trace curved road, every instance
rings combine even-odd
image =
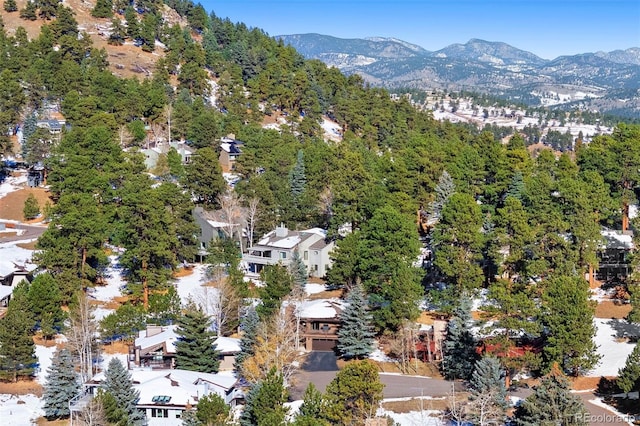
[[[3,233],[0,233],[0,243],[3,243],[20,241],[37,239],[47,228],[46,226],[38,225],[28,225],[20,223],[15,224],[15,230],[24,230],[20,235],[3,235]],[[7,227],[7,231],[11,231],[12,229]]]
[[[453,382],[444,380],[418,376],[405,376],[397,374],[380,373],[380,379],[385,385],[383,392],[385,399],[391,398],[414,397],[446,397],[451,391]],[[331,352],[311,352],[303,364],[301,369],[296,372],[293,378],[293,383],[290,389],[290,396],[292,400],[299,400],[303,398],[304,391],[309,383],[313,382],[319,391],[324,392],[328,384],[336,375],[338,371],[335,355]],[[599,398],[591,391],[575,393],[582,398],[589,413],[588,424],[592,426],[599,426],[628,424],[611,411],[590,402],[590,401]],[[533,390],[520,388],[514,392],[509,392],[509,395],[526,398]],[[464,385],[459,382],[455,382],[456,391],[464,390]]]

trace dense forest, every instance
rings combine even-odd
[[[24,127],[23,156],[30,162],[44,161],[53,204],[46,213],[50,225],[37,244],[38,273],[32,283],[19,286],[0,325],[0,373],[8,380],[33,375],[33,348],[28,339],[37,330],[49,337],[82,321],[84,290],[102,284],[111,251],[120,250],[130,300],[100,324],[102,335],[127,337],[148,322],[178,321],[184,329],[203,320],[196,305],[181,308],[170,283],[178,264],[195,261],[198,231],[191,214],[195,204],[220,209],[226,187],[217,162],[218,139],[231,133],[244,144],[237,171],[241,178],[233,190],[241,203],[258,202],[257,236],[284,222],[290,229],[322,227],[337,244],[326,283],[349,294],[352,306],[369,306],[351,314],[360,317],[370,314],[371,329],[362,340],[399,332],[419,316],[422,302],[461,324],[466,322],[465,301],[481,289],[486,289],[494,343],[506,347],[516,344],[515,335],[540,343],[544,350],[514,365],[506,358],[497,360],[511,374],[525,369],[536,375],[558,372],[580,375],[595,365],[593,313],[586,274],[598,267],[602,228],[631,229],[628,207],[636,204],[640,182],[640,127],[621,123],[611,135],[600,135],[560,155],[548,148],[533,158],[522,134],[514,134],[506,145],[493,132],[437,121],[402,98],[393,101],[386,90],[366,86],[358,76],[346,76],[316,60],[308,60],[260,30],[222,19],[187,1],[167,1],[189,25],[168,25],[163,19],[163,4],[156,1],[97,1],[95,15],[113,20],[110,43],[135,42],[140,49],[165,50],[150,78],[119,79],[107,69],[107,55],[80,32],[72,10],[56,2],[27,3],[36,10],[11,10],[11,0],[4,0],[5,10],[22,19],[42,19],[41,35],[30,40],[24,31],[0,32],[0,128]],[[264,275],[265,289],[249,288],[237,270],[238,246],[224,241],[210,251],[211,264],[224,264],[238,298],[261,297],[257,321],[270,324],[282,301],[297,285],[292,272],[275,268]],[[166,168],[150,176],[139,151],[148,133],[151,128],[198,148],[192,162],[184,166],[170,157]],[[58,142],[32,125],[47,106],[58,107],[69,125]],[[474,365],[463,366],[469,354],[453,340],[442,369],[446,377],[471,379]],[[623,284],[633,306],[628,321],[640,323],[640,267],[634,258],[634,272]],[[324,141],[321,117],[329,116],[343,128],[341,142]],[[335,406],[318,424],[342,424],[339,390],[330,388]],[[263,371],[255,395],[282,382],[281,372]],[[252,315],[238,308],[222,334],[229,334]],[[263,120],[273,115],[286,117],[287,125],[277,130],[262,128]],[[427,268],[414,265],[422,247],[429,247],[433,260]],[[0,139],[5,157],[13,150],[8,131]],[[470,338],[450,331],[450,340]],[[245,416],[259,415],[260,409],[250,408]],[[248,358],[258,349],[249,345]],[[638,376],[630,387],[638,389]]]

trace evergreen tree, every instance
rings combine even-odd
[[[37,129],[37,118],[35,114],[36,113],[31,113],[25,120],[23,127],[23,139],[24,141],[28,140],[31,136],[31,135],[35,133]]]
[[[184,313],[178,320],[178,326],[175,333],[179,336],[175,344],[176,348],[176,368],[207,373],[217,373],[219,366],[219,354],[214,343],[214,334],[210,330],[210,320],[206,315],[201,308],[190,302],[186,308]]]
[[[516,418],[518,425],[527,426],[554,425],[587,425],[587,411],[580,397],[571,393],[569,380],[555,367],[550,374],[544,377],[539,385],[534,388],[534,392],[522,402],[516,411]]]
[[[195,416],[201,426],[224,426],[227,422],[229,415],[230,407],[225,402],[223,398],[214,393],[210,393],[210,394],[200,398],[196,406]]]
[[[256,309],[261,319],[266,319],[279,310],[282,299],[292,291],[293,287],[293,282],[292,277],[284,266],[278,265],[269,265],[264,267],[261,272],[260,277],[265,284],[257,290],[262,303]]]
[[[126,23],[126,34],[130,39],[134,40],[139,37],[139,24],[136,12],[134,8],[130,5],[126,7],[124,12],[124,16]]]
[[[240,326],[242,333],[239,344],[240,348],[240,352],[235,356],[234,365],[234,370],[237,374],[241,374],[243,361],[255,354],[255,346],[258,333],[259,319],[257,312],[252,306],[249,306]]]
[[[17,5],[15,0],[5,0],[4,3],[4,10],[7,12],[14,12],[18,10]]]
[[[108,39],[108,44],[113,45],[123,45],[127,36],[126,29],[122,24],[121,20],[117,17],[114,17],[111,22],[111,32]]]
[[[624,367],[618,371],[618,376],[616,380],[616,383],[621,390],[625,393],[633,391],[640,391],[640,344],[636,343],[635,347],[627,359]]]
[[[379,403],[382,399],[384,385],[380,382],[377,365],[368,360],[351,362],[345,366],[327,386],[324,399],[325,403],[324,416],[331,424],[364,425],[366,419],[374,416]]]
[[[35,21],[37,18],[37,8],[36,3],[30,0],[27,0],[27,1],[24,8],[20,10],[20,18],[27,20]]]
[[[127,424],[141,424],[144,418],[143,413],[136,408],[136,403],[139,397],[139,391],[133,388],[133,381],[130,374],[118,358],[113,358],[109,363],[105,375],[105,379],[100,388],[108,395],[107,400],[103,402],[107,418],[110,422],[114,418],[118,418],[120,413],[126,414]],[[112,400],[115,406],[108,403]]]
[[[298,150],[296,162],[294,166],[289,175],[289,179],[292,196],[297,205],[300,198],[304,193],[306,189],[307,180],[305,171],[304,154],[302,149]]]
[[[449,380],[462,379],[468,379],[472,374],[476,357],[475,348],[475,340],[470,330],[473,323],[471,315],[471,301],[468,297],[462,296],[460,301],[448,323],[446,337],[443,343],[443,358],[441,366],[445,378]]]
[[[62,329],[64,321],[66,317],[65,312],[61,309],[62,301],[62,296],[55,280],[50,273],[42,273],[37,275],[29,286],[28,295],[29,304],[32,312],[35,317],[40,319],[40,328],[45,339],[53,337],[58,332]]]
[[[38,202],[33,193],[29,193],[29,194],[25,201],[23,211],[23,215],[26,220],[30,220],[34,219],[40,215],[40,208]]]
[[[565,371],[577,375],[581,372],[591,369],[598,361],[600,357],[597,353],[595,344],[593,340],[596,330],[592,320],[595,312],[595,303],[589,299],[589,283],[581,277],[562,276],[549,279],[543,297],[543,311],[542,322],[546,329],[547,336],[543,352],[543,358],[548,368],[556,362]]]
[[[313,383],[309,383],[303,396],[303,402],[299,409],[297,414],[292,424],[295,426],[328,426],[329,422],[323,418],[324,408],[323,396],[321,392],[317,390]]]
[[[108,18],[113,16],[112,6],[113,8],[112,0],[97,0],[95,5],[91,13],[92,16],[98,18]]]
[[[41,19],[50,20],[56,16],[57,8],[60,2],[59,0],[40,0],[36,3],[39,8],[39,12],[38,14]]]
[[[369,312],[368,306],[362,286],[358,284],[351,289],[346,298],[347,305],[340,315],[341,326],[338,331],[337,349],[341,356],[347,359],[362,359],[368,356],[373,350],[374,339],[375,333],[372,324],[372,316]]]
[[[285,387],[282,375],[277,372],[275,368],[272,368],[265,379],[259,382],[250,390],[246,396],[246,403],[240,418],[240,426],[269,426],[284,425],[288,408],[283,405],[287,400],[287,391]]]
[[[224,191],[226,184],[222,176],[221,170],[216,153],[211,147],[199,148],[192,157],[192,162],[185,167],[185,176],[184,185],[196,199],[196,203],[208,206],[212,206],[216,204],[216,198]]]
[[[33,339],[33,333],[35,322],[27,298],[28,285],[27,281],[22,281],[14,290],[5,315],[0,321],[0,379],[9,380],[15,382],[20,378],[27,378],[33,375],[38,364],[38,360],[35,353],[35,345]]]
[[[507,407],[505,382],[503,370],[499,361],[490,355],[477,361],[469,383],[470,397],[471,402],[469,406],[470,416],[480,425],[484,425],[499,424],[504,421],[505,411]]]
[[[308,273],[306,266],[303,261],[297,248],[293,253],[290,265],[289,266],[289,271],[293,281],[294,285],[304,293],[305,289],[307,283]]]
[[[82,392],[78,374],[75,370],[74,362],[71,353],[66,349],[60,349],[54,354],[52,365],[49,367],[43,394],[45,417],[50,420],[65,418],[70,416],[69,402]]]
[[[432,220],[439,220],[441,216],[442,210],[449,198],[455,191],[455,185],[452,178],[448,172],[444,169],[435,188],[435,198],[429,205],[428,210],[429,218]]]

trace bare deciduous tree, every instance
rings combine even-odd
[[[248,245],[251,246],[253,245],[254,234],[258,218],[259,209],[259,200],[257,197],[253,197],[248,201],[247,212],[247,217],[248,239]]]
[[[241,203],[241,199],[233,190],[229,190],[224,193],[217,196],[217,199],[220,209],[214,213],[214,217],[219,221],[225,224],[223,231],[228,238],[232,239],[237,238],[239,242],[241,251],[243,251],[242,234],[246,220],[246,213]]]
[[[240,307],[242,301],[233,285],[229,281],[223,265],[213,265],[210,270],[209,275],[211,279],[210,285],[203,286],[195,296],[195,302],[203,309],[206,314],[212,318],[212,323],[219,336],[229,335],[235,331],[233,328],[238,323]]]
[[[94,373],[93,364],[93,359],[98,357],[98,346],[96,341],[97,327],[92,312],[93,310],[84,292],[78,296],[78,303],[76,308],[70,314],[69,322],[70,326],[67,334],[69,348],[78,360],[81,383],[85,383],[92,378]]]
[[[242,363],[242,376],[252,383],[256,383],[266,377],[270,369],[274,367],[283,376],[285,383],[289,383],[301,355],[295,346],[294,318],[289,309],[280,309],[269,321],[260,324],[256,341],[254,354]]]

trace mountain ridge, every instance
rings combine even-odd
[[[466,44],[456,43],[435,51],[430,51],[396,38],[382,37],[370,37],[366,39],[344,39],[317,34],[298,34],[274,36],[293,47],[305,57],[318,59],[347,73],[356,73],[362,76],[366,82],[390,89],[401,87],[419,89],[468,90],[487,93],[532,105],[544,105],[551,95],[561,100],[558,104],[571,108],[595,109],[604,112],[623,109],[624,115],[640,117],[640,48],[619,49],[609,52],[589,52],[573,55],[564,55],[548,60],[505,43],[472,38]],[[362,49],[362,40],[366,41],[366,49]],[[313,52],[307,47],[313,44]]]

